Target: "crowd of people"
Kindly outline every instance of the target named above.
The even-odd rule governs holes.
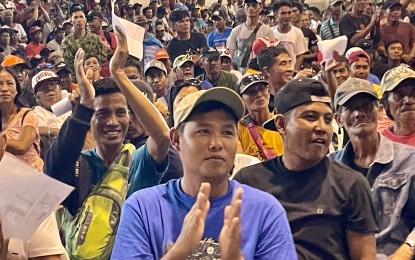
[[[17,157],[37,170],[76,188],[37,229],[29,241],[4,237],[0,229],[0,259],[340,259],[413,259],[415,255],[415,95],[415,2],[411,0],[388,0],[384,2],[369,0],[328,0],[323,11],[302,1],[273,0],[270,4],[260,0],[219,0],[208,7],[204,0],[151,0],[148,6],[126,1],[0,0],[0,160],[5,152]],[[144,31],[142,57],[131,56],[128,51],[139,47],[128,45],[128,36],[137,32],[124,31],[112,22],[114,15],[133,23]],[[347,39],[345,53],[322,50],[323,42],[338,43],[345,35]],[[239,154],[258,162],[234,171]]]

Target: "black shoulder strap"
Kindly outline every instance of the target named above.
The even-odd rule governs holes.
[[[328,26],[333,39],[336,38],[334,31],[331,24],[331,19],[329,19],[328,22]]]
[[[111,40],[110,33],[108,31],[104,31],[104,36],[110,46],[111,46]]]
[[[82,153],[81,154],[77,161],[76,160],[75,171],[75,186],[78,190],[78,203],[77,201],[78,208],[82,205],[85,199],[90,193],[92,189],[92,186],[91,165],[89,161],[85,155],[84,157]]]

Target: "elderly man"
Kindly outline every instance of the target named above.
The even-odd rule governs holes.
[[[280,201],[287,212],[299,259],[375,259],[375,234],[377,227],[374,210],[367,182],[360,174],[326,157],[331,140],[333,130],[331,124],[333,116],[330,104],[331,100],[325,86],[318,81],[303,77],[291,81],[278,91],[274,101],[278,115],[266,123],[264,127],[271,130],[278,130],[284,142],[284,155],[240,170],[233,179],[272,194]]]
[[[361,173],[369,181],[380,227],[379,233],[376,235],[377,253],[388,256],[392,259],[408,260],[413,258],[415,243],[415,215],[412,209],[415,201],[415,149],[412,147],[393,142],[376,132],[379,113],[379,103],[376,92],[368,81],[353,78],[346,81],[338,87],[334,101],[334,105],[337,113],[336,118],[340,126],[344,127],[349,136],[350,140],[343,149],[329,155],[333,159]]]
[[[398,66],[386,72],[381,82],[382,96],[381,102],[385,110],[387,115],[393,122],[392,126],[384,130],[382,134],[392,141],[409,145],[415,146],[415,72],[408,68],[402,66]]]

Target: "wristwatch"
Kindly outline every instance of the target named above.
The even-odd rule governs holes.
[[[409,245],[413,253],[415,252],[415,240],[411,239],[407,239],[405,242],[405,244]]]

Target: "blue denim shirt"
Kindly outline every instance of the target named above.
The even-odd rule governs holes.
[[[395,252],[400,245],[402,245],[409,236],[413,237],[415,234],[414,228],[415,224],[415,148],[413,147],[393,142],[381,135],[380,136],[380,144],[374,161],[370,166],[368,176],[373,171],[380,171],[371,188],[372,196],[377,216],[380,232],[376,234],[377,250],[377,254],[383,254],[388,256]],[[350,140],[343,149],[330,154],[329,157],[339,162],[351,167],[351,160],[354,160],[354,152]]]

